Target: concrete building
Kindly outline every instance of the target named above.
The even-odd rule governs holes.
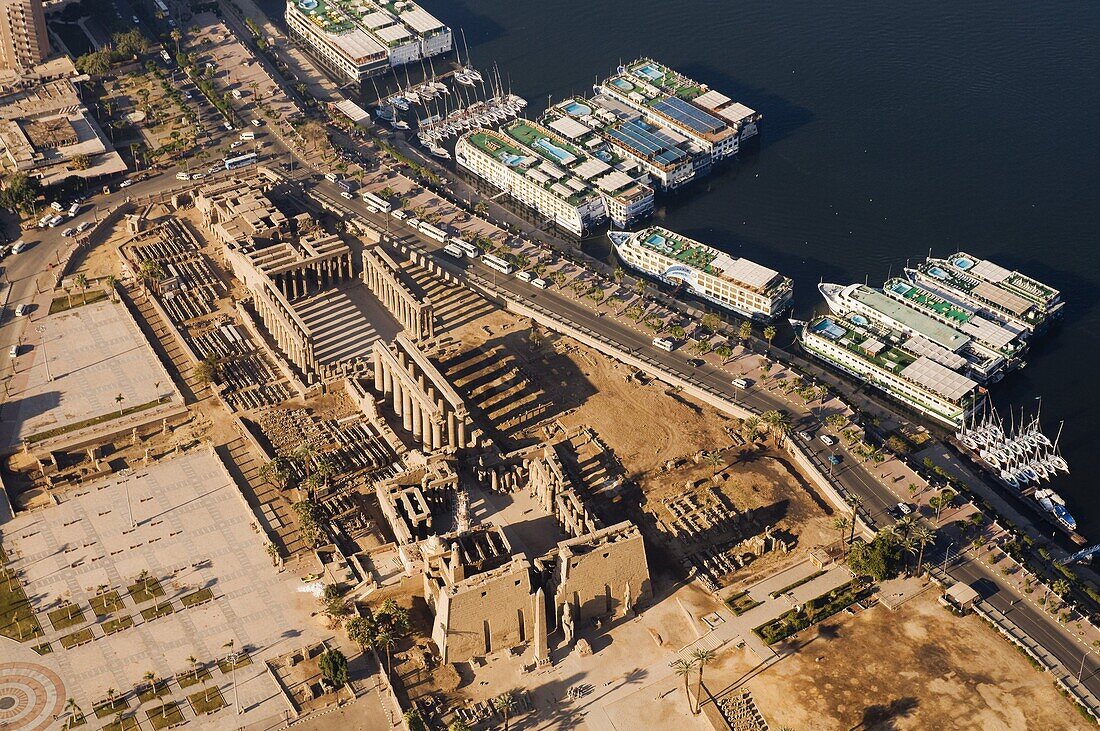
[[[410,0],[395,2],[388,0],[350,2],[346,0],[294,0],[286,4],[285,18],[292,37],[304,44],[314,58],[335,76],[345,80],[359,81],[390,68],[449,52],[453,46],[452,30]]]
[[[44,13],[42,0],[0,0],[0,69],[18,71],[26,70],[43,63],[50,54],[50,47]]]
[[[82,102],[72,81],[63,78],[33,83],[29,82],[0,93],[0,144],[3,167],[10,171],[19,171],[36,178],[43,187],[58,184],[72,177],[92,179],[125,171],[127,167]]]
[[[623,161],[610,153],[592,154],[567,139],[560,132],[530,121],[520,119],[505,125],[499,132],[481,129],[464,134],[456,145],[455,159],[458,164],[495,188],[509,193],[515,200],[573,234],[580,236],[609,218],[621,227],[653,213],[653,191],[643,170],[638,180],[614,165]]]

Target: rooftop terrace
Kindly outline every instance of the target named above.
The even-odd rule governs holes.
[[[791,279],[782,276],[776,271],[744,258],[736,258],[707,245],[679,235],[662,227],[654,226],[634,234],[635,240],[643,247],[673,259],[687,266],[734,283],[751,291],[768,294],[791,286]]]
[[[921,334],[933,342],[954,352],[958,351],[970,342],[970,338],[959,331],[928,316],[915,309],[890,298],[884,294],[863,285],[858,285],[849,290],[849,296],[855,301],[912,331]]]
[[[900,278],[894,278],[884,283],[883,290],[888,293],[892,293],[919,307],[929,309],[938,315],[961,325],[968,323],[973,319],[974,313],[964,309],[921,287],[911,284]]]
[[[1053,303],[1061,296],[1059,291],[1047,285],[1017,271],[1010,271],[990,261],[977,258],[961,250],[947,259],[951,266],[970,275],[994,284],[1044,307]]]
[[[503,134],[487,130],[480,130],[469,134],[467,138],[473,145],[544,188],[553,192],[572,205],[577,205],[597,194],[590,186],[568,170],[568,165],[575,161],[584,160],[583,153],[560,141],[552,140],[529,123],[521,120],[519,124],[514,123],[508,126]],[[572,152],[578,152],[580,157],[574,156]]]

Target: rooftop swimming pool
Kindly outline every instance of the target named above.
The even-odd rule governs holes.
[[[568,114],[578,116],[588,116],[593,112],[590,106],[577,102],[570,102],[564,109]]]
[[[837,340],[845,335],[846,330],[838,325],[830,319],[825,318],[811,328],[814,332],[830,339]]]
[[[555,145],[546,138],[539,138],[532,145],[541,150],[549,155],[562,164],[566,164],[576,159],[574,155],[563,149]]]
[[[974,263],[972,260],[966,257],[957,257],[952,260],[952,264],[959,269],[965,271],[973,267]]]
[[[507,153],[503,153],[500,158],[502,162],[510,167],[514,167],[520,164],[524,160],[524,156],[515,155]]]
[[[938,267],[933,266],[928,269],[928,274],[933,277],[940,279],[948,279],[949,275],[942,269]]]
[[[663,73],[650,64],[646,64],[634,70],[634,73],[638,76],[652,81],[660,79],[663,75]]]
[[[318,0],[299,0],[297,4],[300,9],[304,10],[315,10],[318,6]]]
[[[624,91],[630,91],[634,89],[635,85],[625,79],[620,78],[612,79],[610,83],[617,88]]]
[[[853,314],[849,319],[855,324],[859,326],[868,326],[870,323],[868,319],[865,316],[857,314]]]
[[[646,238],[646,243],[652,245],[658,246],[666,243],[666,237],[660,234],[654,233]]]

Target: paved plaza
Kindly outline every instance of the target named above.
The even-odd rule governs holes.
[[[11,380],[8,398],[2,409],[3,422],[0,426],[0,446],[8,447],[36,434],[73,425],[86,420],[118,413],[119,409],[133,408],[156,401],[161,396],[167,401],[182,402],[171,380],[122,304],[102,301],[33,320],[28,330],[27,341],[16,361],[16,374]],[[123,398],[121,403],[115,400],[120,394]],[[77,294],[73,303],[80,303]]]
[[[264,538],[227,472],[213,452],[200,449],[128,475],[120,475],[93,485],[56,507],[21,515],[0,527],[0,537],[23,581],[45,636],[22,645],[0,638],[0,654],[6,660],[35,663],[35,673],[58,676],[57,688],[39,682],[41,692],[8,693],[20,703],[52,707],[54,697],[74,697],[87,715],[112,687],[141,718],[161,701],[139,703],[133,692],[150,670],[160,679],[188,673],[193,655],[210,673],[205,686],[180,687],[179,679],[169,682],[167,701],[180,703],[184,717],[199,721],[203,728],[232,728],[277,722],[288,708],[261,661],[328,636],[310,614],[316,607],[311,595],[295,591],[300,582],[290,571],[279,572],[264,551]],[[249,652],[253,663],[236,670],[236,689],[242,716],[235,715],[233,677],[212,664],[226,656],[228,642]],[[215,686],[226,703],[220,711],[197,720],[187,698]],[[119,601],[106,616],[96,616],[96,595],[117,590]],[[140,595],[140,573],[146,570],[164,592],[158,597]],[[16,676],[39,676],[0,664],[0,696]],[[82,615],[72,624],[55,610],[72,603]],[[65,650],[62,639],[89,629],[82,643]],[[30,646],[49,641],[52,651],[38,658]],[[184,600],[207,588],[211,593],[200,604]],[[133,624],[118,630],[118,620]],[[172,612],[157,618],[167,605]]]

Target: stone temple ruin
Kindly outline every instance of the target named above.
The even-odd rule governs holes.
[[[326,231],[316,216],[277,205],[281,183],[278,174],[264,171],[257,181],[230,180],[202,187],[194,199],[205,231],[220,244],[226,264],[249,291],[249,299],[236,307],[243,322],[258,332],[309,386],[341,380],[357,414],[326,421],[294,409],[273,410],[258,418],[276,453],[284,454],[306,441],[342,466],[339,449],[350,448],[337,433],[351,424],[382,446],[388,464],[374,459],[355,472],[367,490],[317,487],[332,543],[316,550],[329,580],[368,593],[399,573],[422,576],[424,599],[433,615],[431,634],[443,663],[529,646],[531,665],[550,661],[551,643],[569,648],[583,626],[627,616],[653,595],[641,530],[630,521],[604,525],[558,454],[569,444],[540,444],[504,455],[456,389],[427,354],[437,335],[432,301],[397,261],[397,243],[360,220],[356,242]],[[382,305],[377,312],[390,317],[400,330],[394,337],[372,329],[369,337],[345,331],[343,322],[371,322],[363,311],[351,315],[349,293],[355,286]],[[389,545],[356,540],[374,530],[360,503],[373,498],[389,531]]]

